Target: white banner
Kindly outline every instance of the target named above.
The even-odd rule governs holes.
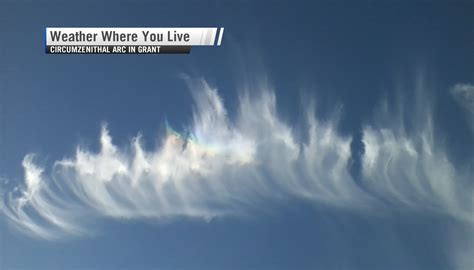
[[[146,45],[175,46],[215,46],[218,39],[218,46],[220,46],[224,28],[220,28],[219,33],[219,37],[217,37],[218,28],[183,28],[179,27],[175,28],[142,28],[138,27],[124,28],[120,27],[106,28],[96,28],[84,27],[80,28],[72,27],[46,27],[46,46],[65,45],[125,45],[123,46]]]

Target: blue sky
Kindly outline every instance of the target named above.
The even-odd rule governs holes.
[[[471,269],[474,265],[473,172],[474,114],[474,20],[474,5],[469,1],[440,2],[362,1],[356,4],[344,1],[301,2],[287,1],[264,2],[240,1],[85,1],[69,3],[58,1],[2,1],[0,7],[0,166],[2,210],[0,216],[0,269]],[[226,27],[222,47],[193,48],[190,55],[44,55],[44,28],[50,26],[171,26]]]

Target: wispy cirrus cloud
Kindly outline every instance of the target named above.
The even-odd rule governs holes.
[[[446,149],[447,145],[443,142],[442,135],[435,132],[438,128],[433,118],[432,101],[428,95],[421,79],[415,89],[415,97],[408,106],[400,105],[403,101],[398,101],[398,109],[384,101],[376,111],[377,119],[363,129],[363,142],[365,149],[365,153],[362,158],[362,172],[364,184],[373,193],[397,205],[413,210],[436,212],[450,215],[470,223],[474,223],[474,183],[472,179],[472,167],[457,167],[448,156]]]
[[[356,211],[378,208],[387,201],[402,209],[420,210],[446,214],[468,223],[472,224],[473,194],[472,171],[463,171],[450,161],[444,149],[435,139],[432,115],[427,102],[418,104],[411,130],[405,129],[403,111],[392,111],[388,105],[376,114],[384,116],[381,121],[374,121],[363,128],[363,143],[366,151],[362,158],[362,179],[358,184],[348,170],[351,154],[351,137],[343,136],[337,131],[337,119],[321,121],[316,117],[314,105],[306,106],[302,112],[305,116],[307,140],[298,137],[294,126],[282,120],[278,115],[275,95],[270,86],[264,84],[256,93],[242,93],[238,102],[238,111],[231,120],[217,91],[204,80],[187,78],[195,104],[192,121],[187,132],[178,133],[169,126],[160,143],[154,150],[143,149],[140,134],[132,139],[129,146],[116,146],[106,125],[102,126],[100,137],[100,151],[96,152],[80,147],[72,157],[56,161],[51,168],[43,168],[34,163],[34,155],[28,154],[23,161],[25,183],[20,192],[4,192],[3,214],[20,230],[34,236],[52,239],[66,234],[79,235],[87,233],[85,223],[98,218],[125,219],[162,219],[184,217],[198,218],[207,220],[219,216],[244,214],[270,201],[282,198],[300,198],[333,207]]]
[[[216,89],[211,87],[203,80],[188,80],[195,103],[193,120],[188,133],[181,134],[168,127],[161,144],[155,150],[149,151],[142,147],[140,135],[132,139],[130,147],[119,147],[114,144],[106,126],[102,127],[100,138],[101,149],[98,153],[78,147],[73,157],[57,161],[50,171],[35,165],[32,155],[27,155],[23,161],[26,183],[21,194],[6,193],[4,212],[17,228],[34,235],[46,238],[53,238],[62,234],[84,234],[83,217],[93,218],[102,217],[131,219],[148,218],[163,219],[183,216],[207,219],[223,215],[237,215],[255,207],[259,202],[284,197],[302,197],[336,206],[352,208],[355,201],[360,206],[369,199],[357,186],[348,172],[347,165],[350,158],[350,138],[339,136],[334,122],[320,123],[315,117],[313,108],[307,110],[309,141],[298,142],[291,126],[278,118],[275,96],[269,87],[252,96],[248,93],[240,96],[239,111],[235,119],[230,120]]]
[[[460,106],[467,112],[468,116],[467,115],[467,120],[469,123],[471,129],[474,133],[474,85],[470,84],[462,83],[454,85],[451,89],[451,92],[453,96]]]

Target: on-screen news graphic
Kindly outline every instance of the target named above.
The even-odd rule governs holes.
[[[221,46],[224,31],[224,27],[204,28],[193,27],[189,28],[178,27],[176,28],[155,28],[149,27],[145,28],[133,27],[98,28],[84,27],[47,27],[45,30],[45,52],[48,54],[189,54],[192,46]]]

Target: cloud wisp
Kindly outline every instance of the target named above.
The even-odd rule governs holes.
[[[3,213],[18,229],[34,236],[50,239],[66,234],[79,235],[88,233],[86,223],[99,218],[124,219],[163,219],[185,217],[208,219],[220,216],[245,214],[270,201],[282,198],[299,198],[328,206],[358,211],[375,207],[380,201],[376,198],[384,197],[398,207],[439,212],[472,223],[473,199],[473,184],[469,177],[473,172],[460,170],[449,160],[445,152],[434,140],[430,110],[416,112],[421,115],[412,132],[406,132],[403,125],[385,125],[379,122],[363,128],[363,143],[366,151],[362,158],[362,179],[360,183],[354,180],[347,167],[351,159],[351,137],[342,136],[337,129],[337,122],[334,118],[323,122],[316,117],[314,106],[306,106],[304,110],[307,139],[303,140],[296,135],[295,128],[278,117],[275,93],[266,85],[257,93],[240,95],[236,116],[230,118],[216,89],[209,86],[205,80],[187,79],[195,102],[192,121],[188,132],[180,133],[168,126],[160,144],[153,150],[143,149],[140,134],[132,139],[129,147],[120,147],[114,144],[106,125],[102,126],[100,137],[100,150],[96,152],[78,147],[74,156],[56,161],[50,169],[43,168],[34,163],[34,155],[28,154],[23,161],[25,184],[18,192],[4,192]],[[387,122],[393,120],[393,113],[386,109]],[[429,108],[425,103],[421,108]]]
[[[376,112],[377,118],[373,123],[363,128],[363,141],[365,152],[362,158],[362,177],[364,184],[372,193],[384,198],[388,201],[411,210],[432,212],[449,215],[474,225],[474,187],[472,167],[459,167],[448,157],[446,145],[441,138],[443,134],[437,134],[437,128],[433,116],[430,98],[426,94],[426,88],[421,80],[415,90],[415,98],[410,107],[400,105],[402,101],[398,101],[398,109],[394,109],[385,101]],[[472,157],[469,161],[472,165]]]
[[[472,131],[474,132],[474,85],[470,84],[456,84],[451,90],[452,95],[455,99],[466,112],[468,114],[467,119],[468,122]]]

